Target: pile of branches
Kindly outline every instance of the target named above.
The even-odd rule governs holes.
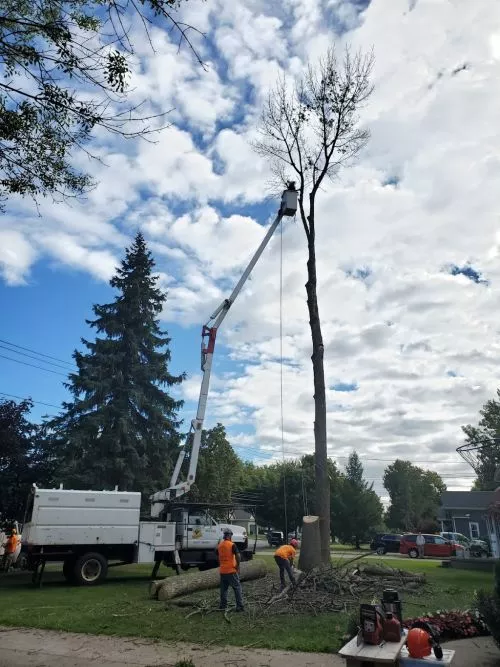
[[[315,569],[306,574],[300,574],[297,585],[288,587],[282,592],[274,590],[266,596],[265,584],[267,580],[261,580],[255,583],[247,594],[253,598],[257,595],[261,612],[274,614],[307,613],[315,615],[326,612],[345,612],[358,607],[361,601],[380,600],[384,589],[394,589],[401,593],[410,592],[414,594],[422,591],[425,584],[425,575],[412,573],[382,565],[366,564],[354,568],[343,565],[331,565]],[[273,587],[276,587],[275,577],[271,577]]]
[[[264,615],[297,614],[310,614],[315,615],[328,612],[347,612],[358,608],[361,601],[380,601],[383,590],[390,588],[397,590],[399,594],[409,593],[413,596],[423,592],[426,584],[425,575],[405,571],[378,564],[364,564],[353,567],[352,563],[343,562],[317,568],[308,573],[298,573],[296,586],[289,585],[284,591],[280,591],[277,572],[247,584],[244,588],[245,605],[248,611],[259,617]],[[217,610],[218,594],[214,591],[210,598],[193,598],[173,602],[174,606],[191,607],[187,617],[199,614],[213,613]],[[229,622],[228,613],[224,618]]]

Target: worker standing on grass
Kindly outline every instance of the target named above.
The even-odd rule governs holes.
[[[424,557],[425,537],[421,534],[423,533],[419,532],[416,538],[416,543],[418,551],[418,557],[422,558]]]
[[[14,563],[18,554],[18,547],[21,541],[16,529],[12,529],[11,534],[8,539],[5,547],[4,564],[4,568],[7,573],[10,569],[10,568]]]
[[[298,546],[298,541],[292,538],[289,545],[284,545],[278,548],[275,553],[274,556],[275,561],[279,569],[281,588],[283,590],[286,584],[285,579],[285,570],[292,584],[295,585],[296,581],[292,569],[293,562],[296,555],[296,549]]]
[[[234,591],[236,602],[236,611],[240,612],[244,611],[242,591],[239,575],[239,570],[241,559],[237,546],[232,541],[233,532],[229,529],[225,529],[223,535],[223,540],[218,544],[217,548],[220,576],[220,610],[226,610],[227,605],[228,590],[230,586]]]

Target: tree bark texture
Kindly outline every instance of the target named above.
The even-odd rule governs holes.
[[[315,449],[315,471],[317,512],[319,519],[321,558],[322,563],[326,564],[330,562],[330,481],[328,475],[327,433],[326,412],[326,399],[324,365],[324,349],[317,297],[317,284],[313,201],[311,207],[309,218],[308,257],[307,265],[308,277],[306,287],[308,308],[313,350],[312,359],[314,383],[314,404],[315,408],[314,427]]]
[[[189,594],[199,591],[217,588],[220,582],[220,576],[218,567],[210,570],[205,571],[194,574],[186,574],[178,576],[172,576],[163,580],[151,582],[150,593],[151,597],[163,601]],[[248,581],[263,578],[267,573],[266,562],[259,560],[248,561],[240,564],[240,581]]]
[[[298,565],[300,570],[307,573],[322,563],[321,553],[320,524],[319,516],[304,516],[303,519],[299,561]]]

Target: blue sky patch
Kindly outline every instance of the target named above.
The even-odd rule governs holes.
[[[382,180],[382,184],[384,187],[391,186],[397,188],[400,182],[400,177],[394,174],[391,174]]]
[[[343,392],[350,392],[357,391],[359,387],[357,383],[339,382],[331,387],[332,391]]]
[[[453,264],[448,268],[448,272],[453,276],[462,275],[477,284],[489,285],[489,281],[483,278],[481,272],[477,270],[469,264],[460,267]]]
[[[372,275],[372,271],[369,267],[363,266],[358,268],[352,268],[345,270],[346,276],[360,281],[364,282]]]

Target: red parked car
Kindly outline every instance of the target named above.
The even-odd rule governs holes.
[[[424,534],[425,541],[424,552],[424,556],[444,557],[448,558],[455,555],[458,550],[463,550],[462,545],[445,539],[438,535]],[[418,549],[416,543],[417,534],[406,534],[401,537],[400,544],[400,553],[409,555],[412,558],[418,558]]]

